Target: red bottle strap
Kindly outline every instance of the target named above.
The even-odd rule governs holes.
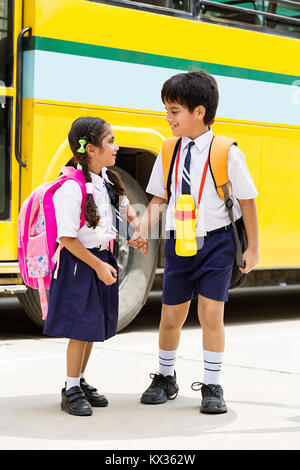
[[[198,201],[198,205],[197,207],[199,208],[202,196],[203,190],[209,164],[209,156],[206,161],[202,175],[199,191]],[[177,192],[178,176],[179,158],[181,147],[181,142],[178,149],[176,160],[175,177],[175,206],[176,204],[176,196]]]

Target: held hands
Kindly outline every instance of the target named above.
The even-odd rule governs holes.
[[[95,269],[99,279],[106,285],[108,286],[114,284],[117,280],[117,270],[112,266],[108,263],[101,261],[100,261]]]
[[[148,239],[144,238],[142,238],[141,233],[137,230],[136,230],[133,235],[132,237],[127,244],[127,246],[131,246],[139,251],[140,251],[145,255],[147,255],[148,249]]]
[[[259,253],[258,249],[251,248],[247,247],[249,248],[243,253],[243,260],[245,264],[245,268],[239,268],[242,273],[246,274],[250,272],[258,263],[259,259]]]

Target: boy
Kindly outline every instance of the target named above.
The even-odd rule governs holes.
[[[225,205],[217,194],[210,170],[206,174],[201,202],[203,213],[198,219],[197,231],[202,220],[201,233],[205,234],[203,244],[195,256],[186,258],[176,255],[175,250],[176,227],[173,211],[175,204],[175,180],[179,181],[176,190],[177,195],[191,192],[196,206],[198,200],[199,188],[213,135],[210,125],[214,119],[218,103],[218,90],[216,80],[203,70],[195,72],[183,73],[173,76],[164,83],[161,94],[167,113],[167,120],[174,136],[182,138],[177,175],[174,164],[171,182],[171,194],[166,213],[166,230],[169,236],[165,246],[165,263],[162,302],[162,310],[159,331],[159,373],[152,375],[153,379],[151,385],[142,395],[141,402],[148,404],[164,403],[169,399],[176,398],[178,390],[174,365],[182,327],[187,317],[191,299],[198,295],[198,316],[203,332],[204,378],[201,384],[202,400],[200,411],[204,413],[225,413],[227,409],[223,396],[223,390],[219,383],[224,349],[224,324],[223,320],[224,304],[228,299],[228,290],[236,251],[233,230]],[[233,144],[228,153],[228,174],[230,185],[230,194],[234,204],[233,211],[235,220],[243,216],[248,239],[248,248],[242,256],[246,267],[240,271],[247,273],[258,263],[258,224],[255,200],[257,192],[241,151]],[[149,205],[141,221],[141,231],[135,233],[129,243],[138,248],[143,246],[143,238],[151,227],[161,215],[162,207],[166,203],[161,152],[156,159],[146,191],[154,196]]]

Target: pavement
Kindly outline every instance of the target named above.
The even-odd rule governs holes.
[[[202,379],[202,332],[196,321],[192,320],[183,327],[176,365],[176,369],[180,391],[177,399],[162,405],[144,405],[139,402],[140,395],[148,386],[150,381],[149,374],[157,370],[157,328],[159,320],[160,302],[160,293],[152,293],[143,312],[144,320],[138,319],[117,335],[104,343],[95,343],[86,374],[86,380],[107,396],[109,403],[108,408],[94,408],[93,417],[75,417],[60,411],[60,391],[65,381],[65,356],[68,339],[45,337],[34,329],[19,331],[16,327],[1,330],[0,359],[2,382],[0,390],[0,449],[40,450],[67,449],[143,450],[152,449],[259,450],[300,449],[300,316],[294,308],[284,310],[285,303],[293,296],[294,305],[300,297],[300,288],[290,290],[282,304],[280,313],[272,315],[255,310],[259,296],[255,292],[235,307],[249,314],[249,304],[254,312],[252,316],[243,317],[241,312],[226,323],[226,350],[222,373],[222,383],[229,412],[221,415],[204,415],[199,412],[200,392],[193,392],[191,384]],[[17,321],[18,301],[0,299],[0,304],[12,321]],[[261,304],[265,299],[265,293],[260,293]],[[271,293],[274,303],[274,312],[278,302]]]

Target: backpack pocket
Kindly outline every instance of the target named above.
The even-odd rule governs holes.
[[[27,253],[26,261],[28,270],[29,277],[34,278],[40,278],[45,277],[49,274],[50,270],[48,251],[47,247],[46,232],[44,231],[36,236],[32,236],[28,238]]]

